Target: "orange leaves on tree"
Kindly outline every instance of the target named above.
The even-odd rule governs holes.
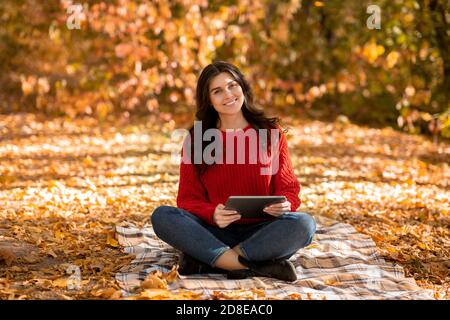
[[[385,50],[384,46],[378,44],[372,39],[371,41],[367,42],[364,46],[362,50],[362,54],[365,59],[370,63],[374,63],[380,55],[381,56],[385,51]]]

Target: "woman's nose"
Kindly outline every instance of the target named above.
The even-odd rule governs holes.
[[[224,93],[225,91],[225,96],[226,98],[231,97],[233,96],[232,91],[231,89],[225,89]]]

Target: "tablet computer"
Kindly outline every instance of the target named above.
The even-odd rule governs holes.
[[[285,196],[230,196],[227,200],[225,204],[225,209],[234,210],[241,214],[242,218],[266,218],[271,215],[262,211],[265,207],[275,203],[281,203],[287,200]]]

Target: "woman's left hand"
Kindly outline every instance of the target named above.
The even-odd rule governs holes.
[[[273,204],[264,208],[263,211],[267,213],[276,217],[280,216],[285,213],[291,211],[291,204],[290,202],[286,200],[285,202],[281,203]]]

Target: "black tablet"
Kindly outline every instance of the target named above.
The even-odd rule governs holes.
[[[227,200],[225,204],[225,209],[234,210],[241,214],[242,218],[266,218],[271,215],[262,211],[265,207],[275,203],[281,203],[287,200],[285,196],[230,196]]]

